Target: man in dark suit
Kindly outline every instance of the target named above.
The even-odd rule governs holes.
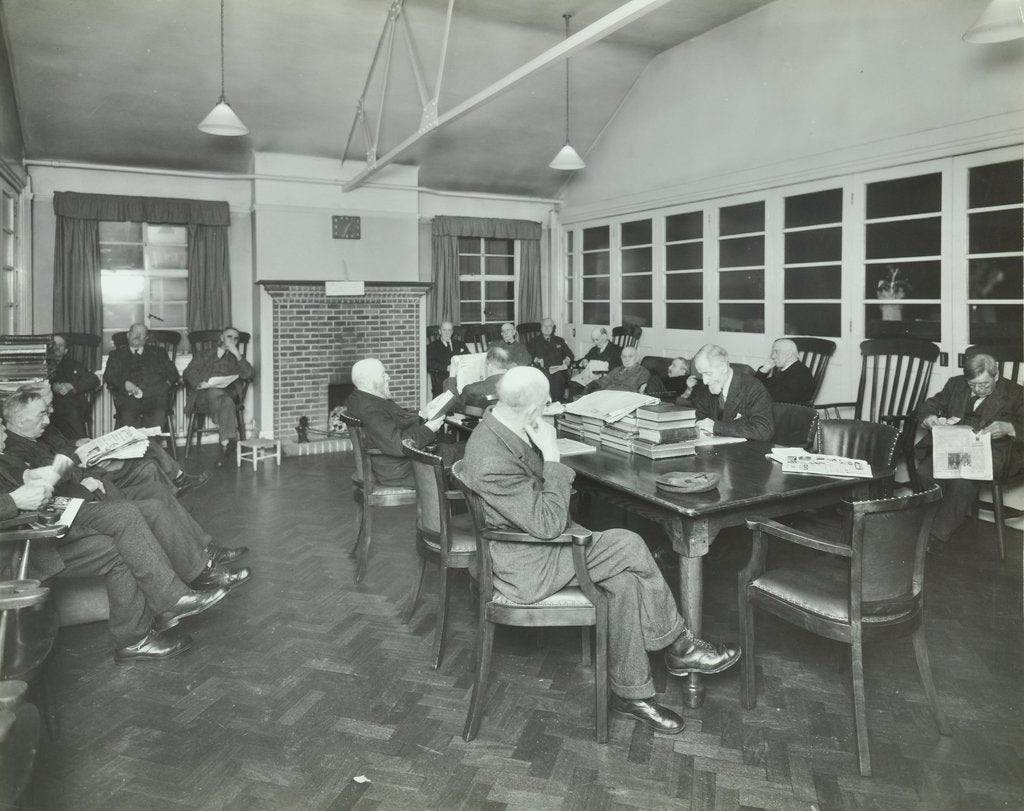
[[[192,644],[191,636],[166,633],[184,619],[209,609],[227,595],[228,589],[191,590],[180,578],[137,506],[129,502],[111,503],[84,503],[63,539],[56,543],[34,543],[29,560],[29,575],[40,580],[55,576],[103,575],[110,607],[109,629],[115,644],[116,662],[160,660],[188,651]],[[20,510],[34,510],[45,506],[61,476],[65,459],[45,468],[29,469],[0,452],[0,520],[14,518]],[[0,451],[7,434],[0,423]]]
[[[533,358],[533,362],[545,375],[549,381],[551,399],[556,402],[564,400],[569,378],[568,369],[574,359],[574,354],[562,337],[555,335],[555,322],[548,316],[540,322],[541,334],[533,338],[528,345],[528,351]],[[564,366],[566,369],[550,372],[551,367]]]
[[[607,328],[597,327],[592,330],[591,335],[592,346],[579,362],[580,368],[585,372],[591,361],[600,361],[606,363],[609,371],[622,365],[621,358],[621,347],[610,341]],[[593,382],[589,379],[583,383],[577,382],[577,379],[572,379],[569,385],[570,393],[574,398],[583,393],[586,383]]]
[[[771,361],[754,374],[763,383],[773,401],[786,403],[809,404],[814,395],[814,380],[810,371],[799,358],[797,346],[792,340],[783,338],[775,341],[770,357]]]
[[[575,576],[570,546],[543,542],[562,534],[570,524],[569,503],[574,470],[561,464],[555,430],[540,417],[550,394],[546,378],[534,367],[517,367],[509,370],[498,385],[499,403],[486,413],[467,444],[464,473],[466,484],[482,498],[487,526],[510,528],[530,534],[538,542],[491,545],[495,585],[502,596],[516,603],[535,603],[571,584]],[[641,536],[627,530],[616,529],[596,533],[586,552],[588,573],[609,599],[609,671],[613,710],[635,718],[656,731],[673,735],[683,729],[683,718],[657,703],[647,652],[665,649],[665,667],[674,675],[721,672],[739,660],[740,650],[736,645],[713,645],[694,637],[679,614],[671,591],[664,581]]]
[[[502,338],[490,344],[505,349],[514,365],[532,365],[533,359],[528,349],[519,339],[515,326],[510,322],[502,325],[501,330]]]
[[[129,425],[136,427],[163,426],[167,416],[168,396],[171,386],[177,383],[180,378],[178,371],[164,350],[147,344],[148,330],[144,324],[132,324],[128,332],[128,345],[114,350],[110,354],[104,374],[104,381],[111,389],[116,411],[116,426]]]
[[[497,398],[497,384],[505,373],[514,365],[503,347],[493,346],[488,349],[485,360],[485,379],[466,385],[461,393],[456,392],[454,379],[450,378],[446,381],[445,387],[450,389],[456,396],[452,406],[452,410],[464,413],[466,406],[480,406],[485,405],[489,399]]]
[[[380,450],[384,454],[371,457],[372,471],[377,483],[387,486],[415,487],[415,482],[410,461],[404,454],[402,443],[404,439],[414,439],[418,448],[433,443],[444,420],[444,413],[425,423],[417,412],[403,408],[392,400],[389,386],[390,378],[381,362],[374,358],[367,358],[354,363],[350,377],[355,388],[345,404],[350,415],[362,421],[365,436],[370,447]],[[439,449],[450,465],[454,460],[452,446],[443,444]]]
[[[96,390],[100,385],[99,377],[83,365],[69,356],[66,339],[62,335],[58,334],[53,337],[50,351],[53,364],[49,377],[53,393],[53,405],[52,422],[68,439],[75,440],[88,436],[86,420],[91,408],[89,393]]]
[[[427,370],[431,378],[433,396],[439,395],[442,387],[434,385],[434,381],[444,381],[449,374],[449,367],[453,356],[468,354],[469,351],[465,343],[454,338],[454,327],[451,321],[444,321],[439,326],[439,332],[438,339],[427,344],[426,352]]]
[[[695,390],[690,400],[696,412],[698,430],[707,435],[727,436],[758,440],[771,440],[774,434],[774,424],[771,399],[761,382],[751,375],[736,372],[729,364],[728,352],[720,346],[709,344],[701,348],[693,358],[693,368],[705,385]]]
[[[932,430],[939,425],[968,425],[980,434],[989,434],[992,438],[993,471],[995,475],[1014,475],[1024,470],[1024,387],[1000,377],[997,362],[989,354],[979,353],[968,356],[964,363],[964,374],[949,379],[941,391],[926,400],[917,412],[919,426],[928,432],[917,445],[918,473],[924,483],[929,484],[933,481],[932,447]],[[943,493],[943,498],[933,520],[931,549],[946,542],[971,511],[984,482],[962,479],[944,479],[938,481]]]

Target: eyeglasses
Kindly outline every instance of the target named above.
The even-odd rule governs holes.
[[[991,380],[977,381],[968,381],[968,386],[973,390],[983,389],[987,389],[993,387],[995,383],[995,379]]]

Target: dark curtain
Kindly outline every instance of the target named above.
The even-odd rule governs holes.
[[[520,240],[520,268],[518,318],[520,322],[540,320],[543,307],[541,292],[539,241],[542,235],[541,224],[531,221],[438,216],[432,221],[432,260],[434,285],[430,293],[428,307],[431,323],[436,324],[448,319],[458,324],[460,312],[458,265],[458,237],[464,237],[513,239]]]
[[[55,192],[54,209],[57,219],[55,243],[53,317],[55,331],[102,333],[102,303],[98,238],[98,221],[187,225],[189,232],[189,329],[220,328],[230,323],[230,271],[228,247],[229,207],[227,202]],[[193,284],[193,273],[201,281]]]

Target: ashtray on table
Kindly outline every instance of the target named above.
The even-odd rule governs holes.
[[[664,474],[656,480],[656,487],[670,492],[683,493],[699,493],[709,491],[716,488],[720,480],[720,473],[689,473],[677,472]]]

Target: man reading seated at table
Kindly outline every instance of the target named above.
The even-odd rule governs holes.
[[[771,399],[763,384],[752,375],[737,373],[730,366],[728,354],[721,346],[709,344],[701,348],[693,358],[693,367],[705,385],[693,394],[692,403],[696,413],[698,430],[703,434],[769,441],[775,433]]]
[[[638,392],[642,387],[647,385],[651,376],[649,371],[639,363],[639,357],[638,350],[634,347],[625,347],[621,353],[621,364],[604,375],[595,380],[586,387],[585,393],[604,390]]]
[[[652,374],[645,393],[660,397],[663,401],[675,402],[679,400],[679,404],[688,405],[698,380],[696,376],[691,374],[690,365],[686,358],[680,356],[673,358],[668,368],[666,377],[663,379],[656,374]]]
[[[536,603],[575,581],[572,552],[568,545],[543,543],[563,533],[570,524],[569,501],[574,471],[561,463],[555,429],[540,417],[550,394],[547,380],[537,368],[516,368],[509,370],[498,385],[498,403],[486,413],[467,444],[465,459],[465,482],[484,502],[484,519],[489,526],[509,528],[531,534],[537,543],[491,544],[495,586],[507,600],[522,604]],[[714,645],[694,637],[678,612],[674,598],[640,536],[624,529],[595,532],[586,553],[588,570],[596,585],[607,594],[609,606],[609,676],[612,690],[611,709],[636,719],[657,732],[674,734],[683,730],[683,717],[657,704],[647,652],[663,649],[666,668],[674,675],[719,673],[734,664],[741,655],[735,644]]]
[[[783,338],[775,341],[770,356],[771,363],[762,367],[755,375],[764,385],[773,401],[777,402],[802,404],[809,403],[814,395],[815,384],[811,372],[800,359],[796,344],[790,339]]]
[[[504,348],[497,346],[490,346],[485,358],[485,379],[467,384],[461,393],[457,392],[454,378],[448,378],[445,382],[445,389],[456,395],[452,408],[455,411],[464,412],[467,405],[474,406],[484,403],[489,399],[497,398],[497,384],[509,368],[515,365]]]
[[[371,457],[372,473],[377,483],[386,486],[416,487],[410,460],[405,456],[402,443],[406,439],[413,439],[420,448],[434,443],[444,420],[444,412],[425,422],[417,412],[402,407],[391,399],[390,378],[381,362],[375,358],[367,358],[354,363],[351,374],[352,382],[356,388],[345,403],[348,413],[362,422],[365,437],[370,448],[379,449],[383,454]],[[464,443],[439,443],[438,452],[449,466],[462,456]]]

